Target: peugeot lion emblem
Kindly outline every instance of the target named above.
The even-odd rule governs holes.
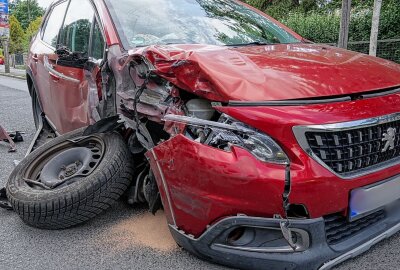
[[[386,133],[383,134],[383,138],[382,141],[386,143],[383,149],[382,148],[382,152],[386,152],[389,148],[389,150],[393,150],[395,148],[396,130],[395,128],[389,128]]]

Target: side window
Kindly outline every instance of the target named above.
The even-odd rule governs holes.
[[[77,52],[88,53],[89,49],[89,44],[90,32],[92,27],[94,16],[94,10],[89,0],[71,0],[70,5],[67,12],[62,30],[61,29],[60,45],[68,47],[72,52]]]
[[[105,43],[99,24],[96,19],[96,21],[93,29],[92,38],[91,51],[91,55],[88,55],[96,59],[103,59],[103,55],[105,47]]]
[[[54,47],[57,47],[57,42],[59,33],[66,10],[68,5],[67,1],[64,2],[59,4],[53,7],[53,8],[47,20],[42,40],[48,44]]]

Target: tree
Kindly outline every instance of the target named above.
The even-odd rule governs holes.
[[[14,1],[9,1],[8,8],[9,6],[9,13],[12,14],[13,14],[13,12],[18,4],[19,4],[21,0],[12,0]]]
[[[351,10],[352,0],[343,0],[342,5],[342,10],[340,28],[338,45],[340,48],[344,48],[347,49],[349,36],[349,30],[351,15]]]
[[[25,35],[25,45],[24,45],[26,52],[29,48],[29,46],[32,39],[37,33],[38,32],[42,21],[42,17],[37,17],[36,19],[31,22],[26,30]]]
[[[10,44],[9,49],[10,47],[10,53],[14,54],[15,53],[19,53],[23,52],[24,47],[23,47],[25,36],[24,30],[23,29],[20,23],[16,17],[12,15],[9,19],[10,23]]]
[[[10,13],[16,17],[21,24],[22,28],[26,30],[32,20],[34,20],[38,17],[39,17],[43,16],[44,12],[44,11],[38,4],[37,0],[19,0],[18,2],[14,3],[16,5],[12,7],[12,8]]]
[[[382,0],[375,0],[374,5],[372,21],[371,35],[370,40],[370,49],[369,54],[373,56],[376,56],[377,52],[377,45],[379,30],[380,15],[381,13]]]

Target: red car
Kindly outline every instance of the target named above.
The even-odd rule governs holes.
[[[0,65],[4,65],[4,59],[1,55],[0,58]]]
[[[164,0],[148,1],[126,0],[59,0],[49,8],[40,31],[31,46],[27,74],[38,132],[32,147],[33,151],[13,172],[7,186],[8,198],[26,223],[40,228],[59,229],[76,225],[92,218],[106,209],[125,192],[130,203],[147,203],[153,213],[163,207],[172,235],[178,244],[203,259],[241,269],[327,269],[361,253],[400,230],[400,66],[392,62],[345,50],[311,43],[267,15],[239,1],[231,0]],[[58,137],[39,147],[48,136]]]

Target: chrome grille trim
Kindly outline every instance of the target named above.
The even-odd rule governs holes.
[[[299,126],[293,127],[293,131],[296,138],[302,149],[311,157],[324,167],[335,175],[343,179],[352,179],[383,170],[384,169],[391,167],[400,163],[400,156],[394,158],[356,171],[355,172],[341,173],[336,172],[319,157],[314,152],[308,142],[306,135],[309,132],[336,132],[353,131],[359,129],[378,126],[383,124],[387,124],[396,121],[400,121],[400,113],[395,113],[389,115],[354,121],[331,124],[321,125]],[[352,144],[353,137],[349,132],[347,140],[349,144]],[[363,138],[367,141],[372,135],[371,133]],[[349,154],[353,155],[353,150],[349,150]],[[352,163],[351,166],[358,166]],[[343,153],[337,153],[340,155]]]

